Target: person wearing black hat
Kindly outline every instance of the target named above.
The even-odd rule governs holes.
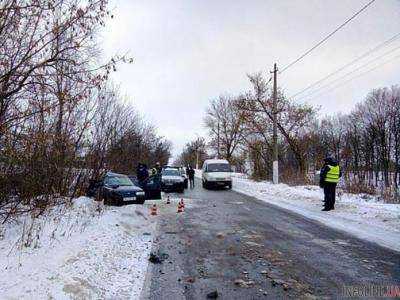
[[[334,210],[335,203],[336,187],[339,180],[342,175],[338,162],[330,157],[324,158],[324,165],[320,173],[320,187],[324,189],[324,207],[321,211],[327,211]]]
[[[137,167],[137,172],[136,170],[137,178],[139,182],[140,183],[144,182],[149,176],[149,174],[147,170],[147,166],[145,164],[141,163],[139,163]]]

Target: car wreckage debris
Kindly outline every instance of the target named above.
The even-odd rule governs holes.
[[[216,290],[207,294],[207,299],[215,299],[219,297],[218,291]]]
[[[169,255],[166,253],[160,253],[154,254],[156,253],[150,253],[149,259],[148,259],[151,263],[156,264],[160,264],[164,261],[169,258]]]

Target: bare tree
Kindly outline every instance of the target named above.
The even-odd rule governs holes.
[[[283,93],[280,89],[278,92],[278,122],[277,124],[280,135],[279,143],[281,148],[287,143],[297,162],[300,176],[306,176],[307,167],[306,158],[306,148],[301,138],[306,134],[310,125],[315,118],[316,110],[311,106],[304,104],[297,104],[292,102],[285,98]],[[247,128],[254,129],[254,133],[264,140],[265,144],[270,145],[271,137],[271,126],[273,119],[273,109],[271,91],[267,83],[262,74],[258,73],[259,74],[249,75],[249,79],[253,86],[253,91],[247,93],[245,98],[239,102],[239,108],[246,113],[246,119],[249,124]]]
[[[217,152],[219,151],[222,156],[228,160],[230,160],[241,141],[242,137],[242,133],[244,129],[243,125],[243,121],[240,110],[237,109],[236,103],[238,99],[228,96],[221,96],[213,101],[212,100],[207,110],[205,119],[204,119],[206,127],[209,129],[211,140],[210,145],[213,150]]]
[[[201,137],[198,137],[198,138],[186,144],[182,152],[174,163],[174,164],[184,166],[190,165],[194,167],[198,164],[199,168],[200,167],[202,166],[204,161],[208,158],[207,151],[207,147],[205,139]]]
[[[61,199],[73,198],[83,187],[88,176],[97,176],[108,166],[125,172],[127,164],[117,160],[116,149],[121,148],[126,162],[134,152],[132,163],[136,163],[145,152],[149,160],[168,160],[171,143],[156,135],[154,127],[147,125],[133,109],[123,104],[115,90],[109,88],[108,77],[119,61],[132,62],[125,57],[116,56],[106,63],[99,63],[98,49],[95,40],[97,31],[109,16],[106,0],[83,1],[77,0],[3,0],[0,5],[0,216],[5,223],[12,215],[38,209],[39,214]],[[140,144],[140,150],[131,144]]]

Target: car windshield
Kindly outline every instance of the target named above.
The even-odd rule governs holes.
[[[105,184],[113,186],[132,186],[133,184],[131,180],[126,176],[109,176],[105,178]]]
[[[207,172],[229,172],[231,171],[230,166],[229,164],[223,163],[214,163],[212,164],[208,164],[207,167]]]
[[[165,169],[162,171],[162,175],[167,176],[181,176],[181,175],[178,169]]]

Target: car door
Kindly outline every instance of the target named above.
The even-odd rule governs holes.
[[[145,180],[146,181],[142,183],[142,189],[145,191],[146,199],[161,199],[161,174],[157,175],[155,175],[151,176]]]

